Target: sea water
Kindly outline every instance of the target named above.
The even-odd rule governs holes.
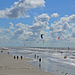
[[[50,48],[46,47],[48,48],[44,47],[9,47],[10,53],[11,54],[17,56],[18,55],[19,56],[23,55],[21,56],[31,58],[35,61],[30,61],[29,64],[31,64],[35,66],[35,68],[48,72],[51,72],[56,74],[57,75],[75,75],[75,49],[70,48],[72,49],[64,48]],[[39,60],[41,57],[41,62],[39,62]]]

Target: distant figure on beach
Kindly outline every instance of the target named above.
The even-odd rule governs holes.
[[[68,75],[68,73],[64,74],[67,75]]]
[[[68,56],[64,56],[64,59],[68,58],[66,57]]]
[[[9,55],[9,52],[8,53]]]
[[[17,60],[19,57],[20,56],[17,56]]]
[[[41,68],[41,58],[39,58],[39,68]]]
[[[40,57],[39,62],[41,62],[41,58]]]
[[[21,55],[21,61],[23,57]]]
[[[70,49],[68,46],[68,51]]]
[[[40,56],[37,56],[37,60],[39,57]]]
[[[35,53],[34,58],[36,58],[36,54]]]
[[[62,51],[61,54],[63,53]]]
[[[16,58],[14,55],[14,60]]]
[[[3,52],[2,49],[1,52]]]

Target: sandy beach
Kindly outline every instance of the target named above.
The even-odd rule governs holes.
[[[33,60],[28,58],[23,58],[22,61],[19,57],[18,61],[16,58],[15,60],[13,56],[11,56],[13,55],[0,53],[0,75],[56,75],[49,72],[45,72],[34,68],[35,67],[31,65],[26,62],[31,60]]]

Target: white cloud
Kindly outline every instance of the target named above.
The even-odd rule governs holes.
[[[75,15],[71,15],[70,17],[69,15],[69,20],[73,23],[75,23]]]
[[[54,13],[50,16],[53,17],[58,17],[59,16],[58,13]]]
[[[8,23],[10,24],[10,29],[14,29],[13,24],[12,22]]]
[[[50,17],[46,14],[41,14],[43,15],[40,15],[34,18],[33,25],[32,26],[20,23],[19,23],[15,25],[16,27],[14,33],[15,34],[11,37],[14,39],[25,40],[27,39],[31,41],[32,40],[37,40],[40,36],[41,31],[43,31],[47,28],[45,27],[48,26],[48,22]]]
[[[61,17],[60,22],[69,22],[69,16],[64,16],[66,17]]]
[[[75,38],[75,28],[72,28],[72,37]]]
[[[32,41],[38,41],[36,40],[41,41],[40,34],[44,33],[44,36],[45,42],[50,41],[57,41],[59,36],[61,37],[59,41],[65,41],[70,42],[68,41],[73,42],[74,42],[75,36],[75,26],[74,19],[74,15],[67,16],[63,17],[61,17],[59,21],[56,22],[55,20],[53,24],[52,22],[49,28],[49,20],[50,18],[48,14],[42,14],[36,17],[34,17],[34,20],[32,25],[30,25],[19,23],[15,25],[14,30],[12,30],[13,26],[13,23],[10,22],[10,26],[9,29],[4,28],[0,28],[0,39],[6,40],[6,42],[8,38],[10,41],[16,40],[14,41],[18,40],[16,41],[27,41],[25,40]]]
[[[33,22],[34,24],[38,22],[48,22],[50,18],[48,15],[49,14],[42,13],[44,14],[37,16],[39,17],[35,17]]]
[[[0,18],[18,18],[23,17],[21,18],[25,17],[29,17],[28,13],[27,15],[27,10],[28,10],[39,7],[45,6],[45,1],[43,0],[19,0],[18,2],[14,2],[13,6],[9,7],[11,8],[7,8],[4,10],[0,10]]]
[[[65,22],[63,26],[63,30],[66,30],[70,28],[68,27],[70,27],[68,23]]]
[[[46,29],[49,23],[48,22],[50,18],[48,15],[49,14],[44,14],[40,15],[34,18],[33,24],[30,28],[31,30],[34,34],[37,33],[39,35],[42,30]]]
[[[15,25],[16,27],[24,30],[25,28],[26,30],[26,28],[25,24],[19,23]]]
[[[73,32],[72,35],[73,38],[75,38],[75,32]]]
[[[51,24],[49,30],[50,30],[50,35],[51,35],[51,37],[55,38],[59,36],[63,36],[64,39],[65,36],[67,36],[66,39],[68,39],[73,37],[73,38],[75,38],[75,31],[74,32],[75,24],[74,21],[75,21],[75,15],[70,15],[70,16],[61,17],[61,19],[58,22],[55,21],[55,22]],[[72,37],[71,36],[70,34],[72,34]],[[68,37],[70,37],[68,38]],[[69,36],[70,35],[70,36]]]
[[[19,35],[23,33],[23,30],[19,29],[18,28],[15,32],[15,35]]]
[[[47,28],[45,27],[49,25],[49,23],[48,22],[50,18],[48,15],[49,14],[46,14],[42,13],[44,14],[37,16],[39,17],[35,17],[33,22],[33,26],[37,28],[36,29],[40,28],[41,29]]]
[[[35,38],[36,36],[36,39],[34,39],[30,38],[30,39],[35,40],[39,38],[42,30],[43,31],[47,28],[46,25],[47,27],[49,23],[48,22],[50,18],[47,14],[42,14],[34,18],[33,25],[29,28],[30,30],[33,34],[32,34],[29,36]]]

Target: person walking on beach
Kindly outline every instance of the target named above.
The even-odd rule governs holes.
[[[21,55],[21,61],[23,57]]]
[[[19,57],[20,56],[17,56],[17,61]]]
[[[39,62],[41,62],[41,58],[40,57]]]
[[[39,68],[41,68],[41,57],[39,60]]]
[[[9,52],[8,53],[9,55]]]
[[[14,55],[14,60],[16,58]]]
[[[34,58],[36,58],[36,54],[35,53]]]

